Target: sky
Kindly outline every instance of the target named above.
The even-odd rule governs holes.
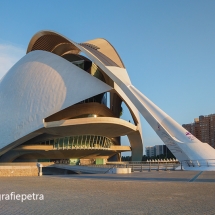
[[[54,0],[20,1],[2,0],[0,4],[0,80],[11,66],[24,56],[29,42],[33,35],[41,30],[50,30],[55,31],[77,42],[82,42],[97,38],[105,38],[113,45],[123,60],[133,85],[180,124],[190,123],[200,115],[207,115],[215,112],[214,84],[215,74],[215,1],[209,0],[182,0],[178,1],[166,0],[116,0],[105,0],[101,1],[95,0],[64,0],[60,1]],[[144,147],[163,143],[141,116],[142,129],[144,141]],[[130,117],[125,109],[123,116],[128,121]]]

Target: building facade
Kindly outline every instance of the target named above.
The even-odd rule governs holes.
[[[172,155],[170,151],[167,147],[166,145],[157,145],[153,146],[145,147],[146,155],[148,157],[156,157],[162,155],[164,155],[166,158],[170,156],[172,157]]]
[[[0,83],[0,162],[27,161],[35,161],[39,159],[100,159],[119,160],[121,151],[131,151],[133,161],[141,161],[143,152],[142,132],[139,115],[140,112],[155,132],[179,161],[191,161],[197,165],[205,164],[206,159],[215,159],[215,151],[211,146],[200,141],[152,102],[132,84],[125,66],[116,50],[107,40],[99,38],[81,43],[77,43],[55,32],[49,31],[40,31],[33,36],[29,43],[26,55],[11,68],[3,78]],[[130,112],[133,123],[120,119],[122,110],[121,103],[125,103]],[[128,136],[130,146],[123,146],[120,136]],[[202,130],[207,134],[207,128]]]
[[[193,123],[187,124],[183,124],[182,126],[202,142],[207,143],[214,148],[215,148],[215,114],[211,114],[209,115],[204,116],[202,115],[198,117],[200,118],[195,118]]]
[[[156,153],[155,147],[154,146],[150,146],[145,148],[147,158],[148,157],[154,157]]]

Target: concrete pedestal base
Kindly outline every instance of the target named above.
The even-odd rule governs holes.
[[[131,173],[131,168],[114,168],[108,171],[110,172],[107,173],[118,174],[126,174]]]

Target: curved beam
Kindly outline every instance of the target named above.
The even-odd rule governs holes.
[[[67,150],[50,150],[46,151],[42,150],[25,150],[19,149],[15,150],[15,149],[5,154],[0,158],[0,162],[12,162],[16,159],[19,158],[28,160],[28,159],[32,160],[33,159],[43,159],[47,158],[52,159],[72,159],[70,158],[94,159],[95,157],[99,158],[108,158],[116,154],[122,150],[108,149],[110,150],[96,149],[87,149]],[[126,151],[130,149],[125,150]]]
[[[84,43],[92,44],[99,48],[98,50],[97,48],[98,51],[102,53],[116,63],[119,67],[124,68],[125,68],[125,67],[122,60],[119,55],[115,49],[111,44],[110,42],[103,38],[96,38],[98,39],[90,40]]]
[[[181,161],[185,160],[189,160],[197,162],[197,160],[201,166],[201,162],[205,163],[205,160],[211,159],[215,159],[215,149],[210,146],[209,144],[203,143],[196,138],[169,116],[152,102],[132,85],[127,86],[128,92],[132,96],[135,103],[136,103],[139,110],[164,143],[167,145],[171,152],[175,155],[177,159]],[[125,86],[122,88],[126,88]]]
[[[70,51],[77,54],[81,51],[75,46],[65,37],[55,32],[51,31],[39,31],[34,35],[30,41],[27,49],[27,53],[28,53],[34,50],[43,50],[52,52],[60,56],[69,51]],[[99,52],[100,52],[106,56],[114,62],[121,68],[125,68],[125,67],[122,60],[117,52],[110,42],[103,38],[98,38],[96,39],[90,40],[83,43],[81,44],[92,45],[96,47],[97,47]],[[46,44],[49,43],[49,45]]]
[[[61,56],[63,54],[68,52],[69,51],[72,53],[77,54],[81,51],[68,40],[64,37],[54,32],[50,31],[39,31],[33,36],[29,43],[26,54],[27,53],[28,53],[35,50],[42,50],[52,52]],[[64,44],[67,44],[67,47],[64,46]]]
[[[112,117],[116,117],[111,110],[104,105],[99,103],[93,102],[89,103],[77,104],[69,107],[46,118],[45,117],[45,122],[47,122],[63,120],[74,118],[77,118],[82,115],[93,114],[97,115],[98,116]]]
[[[99,135],[109,137],[115,137],[127,135],[129,134],[137,131],[137,127],[131,123],[130,123],[126,121],[118,118],[108,117],[91,117],[89,118],[81,118],[75,119],[65,120],[50,122],[44,122],[45,132],[45,133],[52,134],[57,134],[61,136],[66,136],[90,134]]]
[[[30,151],[16,151],[13,150],[9,151],[1,156],[0,158],[0,162],[12,162],[16,159],[24,155],[32,154],[32,152]],[[35,158],[32,159],[37,159],[39,153],[37,151],[37,157]],[[45,158],[45,156],[41,157],[44,158]],[[41,152],[40,155],[42,155]]]

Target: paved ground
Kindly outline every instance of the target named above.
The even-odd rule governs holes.
[[[135,173],[127,175],[81,175],[59,176],[28,177],[0,178],[0,194],[9,194],[14,191],[17,194],[30,194],[35,193],[44,195],[44,201],[36,200],[20,202],[15,200],[9,201],[4,200],[0,201],[0,214],[54,214],[133,214],[202,214],[215,214],[215,172],[199,172],[177,171],[166,172],[162,171],[158,172],[154,171],[150,172]]]

